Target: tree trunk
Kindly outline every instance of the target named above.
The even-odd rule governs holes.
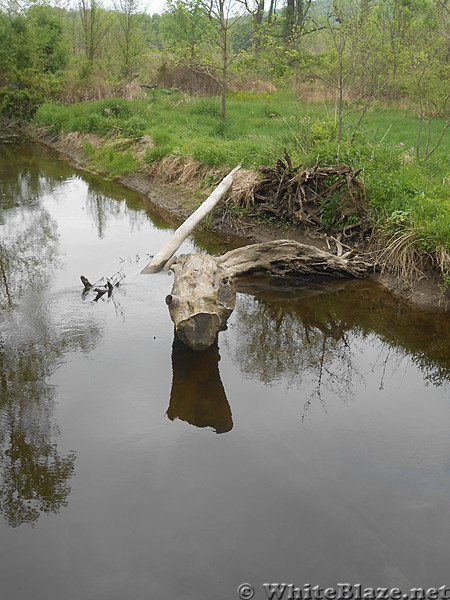
[[[372,265],[356,259],[346,259],[307,245],[288,240],[279,240],[248,246],[231,251],[217,258],[207,255],[193,254],[181,257],[171,268],[176,273],[172,292],[166,299],[177,337],[194,350],[206,350],[216,341],[219,331],[225,330],[227,321],[235,306],[236,294],[233,280],[256,273],[266,273],[281,277],[322,276],[332,277],[363,277],[368,275]]]
[[[273,242],[266,242],[247,246],[230,251],[216,259],[217,264],[226,270],[230,278],[235,278],[259,272],[285,277],[314,276],[352,277],[359,278],[367,276],[373,265],[359,260],[342,258],[312,246],[299,243],[292,240],[277,240]]]
[[[226,20],[223,25],[223,36],[222,59],[222,68],[221,91],[221,117],[222,121],[226,121],[226,104],[228,65],[228,24]],[[224,15],[221,15],[222,20]]]

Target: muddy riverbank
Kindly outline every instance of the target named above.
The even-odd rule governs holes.
[[[244,216],[234,217],[224,216],[224,209],[219,206],[208,220],[207,226],[210,231],[218,232],[236,246],[282,239],[290,239],[315,246],[321,249],[333,252],[336,247],[331,244],[327,235],[310,227],[296,226],[274,220],[265,223],[253,218]],[[203,192],[203,196],[193,187],[162,183],[145,173],[137,172],[115,178],[116,182],[143,195],[157,214],[175,226],[181,224],[207,195],[208,191]],[[437,273],[430,269],[413,285],[385,271],[381,273],[374,270],[372,277],[392,293],[424,310],[448,313],[450,302],[450,289],[443,295],[440,285],[440,279]],[[57,151],[62,160],[69,161],[71,165],[84,170],[92,170],[83,152],[83,140],[79,137],[70,144],[64,139],[45,136],[37,139],[45,147]]]

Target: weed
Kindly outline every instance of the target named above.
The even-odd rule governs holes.
[[[123,137],[137,139],[142,138],[146,131],[147,127],[147,121],[139,116],[132,116],[123,123],[121,127],[121,132]]]
[[[195,101],[191,103],[190,110],[191,114],[196,115],[209,116],[216,117],[220,117],[221,111],[219,107],[216,102],[212,99],[206,98],[195,100]]]

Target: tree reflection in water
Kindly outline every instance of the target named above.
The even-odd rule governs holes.
[[[330,391],[346,401],[354,395],[357,382],[361,383],[363,378],[354,364],[347,323],[326,306],[322,307],[315,302],[301,304],[301,311],[297,302],[284,298],[265,300],[261,298],[248,296],[240,296],[236,308],[239,327],[234,350],[234,359],[243,373],[256,377],[267,384],[283,380],[290,385],[301,386],[305,376],[313,376],[315,381],[313,390],[304,405],[303,420],[312,402],[316,399],[325,407],[323,396],[324,389]],[[308,296],[312,296],[313,288],[309,290]],[[313,297],[320,293],[317,289]]]
[[[282,380],[300,387],[305,376],[314,379],[313,389],[304,405],[303,420],[310,406],[317,400],[325,407],[323,391],[327,390],[345,401],[354,397],[358,387],[365,382],[364,375],[355,367],[354,352],[362,341],[380,349],[376,365],[383,364],[380,384],[382,386],[387,363],[395,360],[395,367],[404,359],[412,360],[422,371],[425,379],[438,386],[450,380],[450,367],[448,351],[448,341],[450,334],[449,321],[446,316],[419,311],[388,294],[374,282],[340,282],[326,283],[308,282],[294,289],[290,287],[273,287],[273,280],[263,279],[239,283],[242,291],[251,290],[255,296],[239,295],[234,324],[236,332],[233,350],[234,359],[243,373],[259,379],[266,384]]]
[[[0,288],[0,308],[13,305],[15,299],[28,290],[38,287],[47,285],[51,270],[56,266],[58,259],[58,242],[56,224],[44,209],[36,209],[23,215],[17,214],[15,218],[10,218],[4,232],[0,246],[0,279],[2,284]]]
[[[136,198],[126,194],[126,190],[121,190],[116,184],[110,185],[105,181],[101,181],[101,189],[97,179],[86,176],[88,187],[86,202],[87,215],[88,213],[96,229],[99,239],[104,239],[107,230],[112,221],[125,217],[132,231],[139,230],[140,226],[147,223],[148,219],[142,208],[141,202]],[[119,189],[122,193],[118,194]]]
[[[63,360],[65,353],[80,350],[88,352],[97,344],[101,336],[101,331],[96,323],[77,323],[72,305],[65,310],[56,305],[42,306],[37,311],[23,302],[17,308],[0,312],[0,476],[2,480],[0,492],[0,510],[9,526],[16,527],[24,523],[34,524],[42,513],[57,512],[67,504],[70,491],[70,479],[74,471],[75,453],[60,454],[57,444],[59,430],[54,420],[55,400],[55,390],[48,382],[49,378]]]
[[[9,526],[16,527],[24,523],[34,524],[42,513],[54,513],[67,504],[70,491],[70,479],[74,471],[75,454],[72,450],[63,456],[57,447],[58,428],[54,420],[55,391],[48,381],[66,352],[91,349],[99,340],[101,332],[96,323],[79,323],[73,306],[64,303],[64,308],[55,301],[45,297],[45,290],[51,280],[51,274],[59,260],[57,227],[49,214],[41,205],[39,199],[45,186],[52,185],[35,171],[26,172],[30,166],[17,164],[15,173],[1,173],[0,194],[0,409],[0,510]]]

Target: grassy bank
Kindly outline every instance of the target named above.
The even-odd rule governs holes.
[[[402,109],[375,108],[369,111],[360,126],[354,130],[360,114],[351,115],[344,123],[343,141],[337,145],[333,106],[305,104],[288,93],[262,94],[239,92],[229,96],[226,122],[220,121],[220,103],[212,98],[196,98],[171,90],[152,90],[143,98],[131,101],[116,99],[67,106],[51,104],[42,105],[35,116],[35,124],[44,132],[52,136],[77,132],[87,136],[83,149],[88,159],[95,168],[113,177],[140,170],[154,169],[165,159],[164,175],[170,178],[170,165],[182,165],[206,185],[212,184],[215,177],[240,163],[247,169],[256,170],[259,165],[273,165],[286,147],[294,163],[312,167],[319,158],[321,165],[347,163],[358,169],[365,184],[368,206],[367,216],[376,240],[387,249],[384,259],[402,278],[411,275],[430,258],[442,273],[444,287],[450,285],[450,258],[449,144],[446,138],[427,160],[420,160],[425,150],[426,139],[422,140],[418,160],[416,154],[418,120],[412,112]],[[444,123],[437,121],[432,123],[430,149],[438,138]],[[323,224],[332,228],[334,206],[330,204],[323,212],[327,219]],[[178,161],[168,161],[166,157],[178,157]]]

